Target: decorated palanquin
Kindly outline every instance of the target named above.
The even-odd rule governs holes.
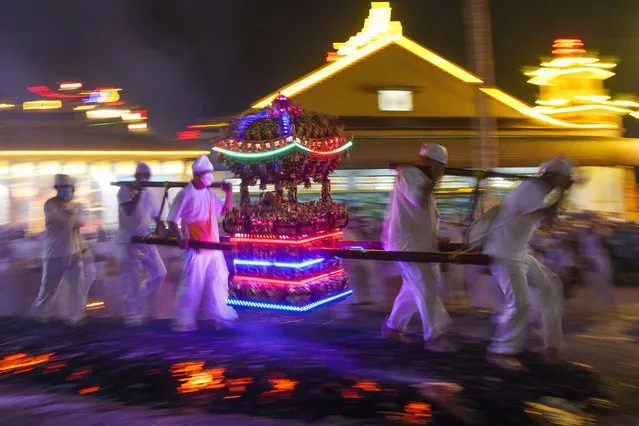
[[[336,117],[304,111],[284,96],[278,96],[269,107],[239,117],[231,124],[229,136],[215,144],[214,149],[221,159],[240,180],[240,204],[225,216],[222,226],[230,236],[233,255],[233,270],[231,275],[229,305],[303,312],[351,294],[345,272],[337,258],[313,254],[313,247],[336,247],[348,222],[347,204],[332,202],[330,186],[330,176],[352,144],[343,134],[343,128]],[[313,184],[322,186],[319,201],[298,203],[298,185],[311,188]],[[259,184],[260,192],[258,200],[252,200],[248,188]]]

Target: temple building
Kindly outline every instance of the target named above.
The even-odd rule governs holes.
[[[44,201],[53,195],[52,180],[55,173],[66,173],[77,179],[76,199],[84,205],[90,230],[102,227],[110,228],[117,225],[117,188],[110,185],[111,181],[132,179],[136,160],[143,160],[151,166],[156,179],[167,180],[184,180],[188,178],[189,164],[195,157],[210,152],[210,147],[200,142],[166,140],[153,134],[147,127],[146,112],[123,102],[117,88],[101,88],[84,90],[81,83],[63,83],[55,90],[42,86],[29,87],[30,98],[22,102],[6,100],[0,102],[0,225],[13,225],[23,227],[32,232],[39,232],[44,227],[43,208]]]
[[[392,185],[393,172],[388,169],[389,163],[415,162],[418,145],[425,141],[440,142],[448,148],[451,167],[474,167],[477,154],[477,131],[474,125],[478,116],[476,97],[479,90],[487,95],[489,113],[495,118],[499,168],[509,172],[534,173],[541,162],[555,155],[567,156],[579,166],[579,173],[589,179],[588,183],[574,190],[571,202],[575,209],[613,213],[628,218],[636,217],[639,210],[634,167],[639,165],[639,140],[624,137],[623,115],[638,117],[639,106],[632,97],[611,97],[606,90],[603,82],[614,75],[615,61],[602,59],[584,50],[582,41],[571,39],[556,40],[550,58],[543,58],[539,67],[524,70],[529,83],[539,86],[537,106],[531,106],[496,87],[485,87],[479,77],[405,36],[400,22],[391,20],[391,8],[389,2],[374,2],[361,31],[344,42],[334,44],[325,65],[255,101],[250,109],[265,107],[280,93],[307,109],[339,116],[356,143],[332,183],[346,187],[357,181],[371,189],[385,191]],[[201,133],[188,135],[194,137],[214,137],[224,133],[225,119],[199,124]],[[443,186],[460,189],[473,185],[469,180],[449,177]],[[508,182],[493,182],[507,188]]]

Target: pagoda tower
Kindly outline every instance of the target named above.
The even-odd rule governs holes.
[[[536,110],[541,113],[573,123],[587,123],[612,124],[622,130],[622,117],[629,114],[639,118],[639,105],[633,97],[627,96],[612,97],[604,86],[604,81],[615,75],[614,70],[618,62],[612,58],[601,58],[594,52],[588,52],[580,39],[556,39],[553,44],[552,57],[542,59],[539,67],[524,69],[524,74],[529,77],[528,82],[539,87]]]

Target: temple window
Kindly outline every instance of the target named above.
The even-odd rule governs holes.
[[[406,90],[378,90],[378,109],[381,111],[413,111],[413,92]]]

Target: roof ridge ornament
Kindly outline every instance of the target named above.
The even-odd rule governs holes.
[[[371,2],[371,6],[368,17],[365,19],[363,28],[356,35],[352,36],[345,42],[332,43],[335,50],[327,53],[327,62],[333,62],[351,54],[384,36],[390,35],[397,36],[402,36],[402,26],[400,21],[391,21],[391,11],[390,2]]]

